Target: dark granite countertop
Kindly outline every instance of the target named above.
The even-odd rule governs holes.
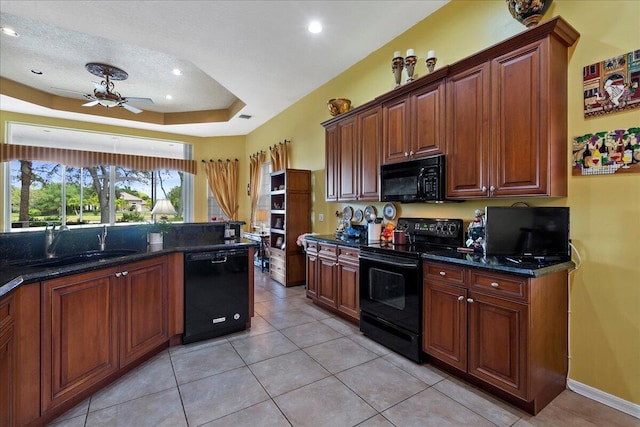
[[[461,265],[493,271],[530,277],[538,277],[560,271],[565,271],[573,269],[575,265],[572,261],[560,262],[515,262],[504,257],[484,256],[478,253],[461,253],[454,250],[442,250],[422,254],[422,259],[426,260],[443,262]],[[368,246],[368,242],[366,237],[362,238],[357,238],[337,237],[334,235],[309,235],[304,239],[320,242],[360,248]]]
[[[160,250],[152,250],[140,251],[127,255],[106,259],[94,260],[61,266],[50,267],[22,265],[0,265],[0,298],[6,294],[21,285],[73,274],[105,268],[177,252],[183,252],[204,251],[250,247],[258,247],[258,242],[242,239],[234,243],[178,242],[174,246],[170,246]]]

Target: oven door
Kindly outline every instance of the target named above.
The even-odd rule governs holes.
[[[370,252],[363,248],[360,254],[360,309],[365,314],[371,315],[415,333],[420,333],[421,279],[419,258]]]

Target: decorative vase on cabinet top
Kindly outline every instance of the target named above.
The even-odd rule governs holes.
[[[534,27],[538,24],[542,17],[549,7],[553,0],[506,0],[506,2],[512,17],[524,25],[528,28]]]

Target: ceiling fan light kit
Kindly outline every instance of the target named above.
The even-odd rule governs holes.
[[[126,98],[121,96],[119,92],[115,91],[115,86],[112,80],[126,80],[128,77],[128,73],[121,69],[107,64],[97,63],[88,63],[84,66],[90,73],[105,79],[100,83],[94,82],[95,87],[92,95],[84,96],[91,101],[82,105],[89,107],[100,105],[107,108],[118,107],[124,108],[133,113],[137,114],[143,111],[126,103],[133,98]],[[141,102],[154,103],[150,98],[136,98],[137,101]]]

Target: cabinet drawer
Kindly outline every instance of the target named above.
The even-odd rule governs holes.
[[[528,280],[525,278],[521,278],[514,276],[507,276],[494,273],[489,273],[482,271],[472,269],[470,272],[469,289],[498,297],[513,299],[526,302],[529,298],[528,285]]]
[[[463,267],[450,264],[428,262],[424,262],[423,273],[424,279],[437,279],[451,284],[464,285],[465,280],[464,276],[465,268]]]
[[[270,269],[284,269],[285,267],[285,259],[278,257],[271,257],[270,260]]]
[[[313,253],[317,254],[318,250],[318,242],[314,241],[307,241],[306,250],[309,253]]]
[[[355,248],[342,246],[338,246],[338,258],[341,262],[345,262],[353,264],[359,264],[359,259],[358,259],[360,251]]]
[[[337,245],[331,244],[325,244],[321,243],[320,242],[319,247],[318,255],[321,257],[335,259],[337,256]]]
[[[14,319],[14,300],[13,295],[9,297],[5,298],[0,302],[0,330],[6,326],[12,323]]]
[[[274,264],[274,261],[282,261],[284,264],[285,256],[285,255],[283,251],[271,248],[270,253],[270,263]]]

